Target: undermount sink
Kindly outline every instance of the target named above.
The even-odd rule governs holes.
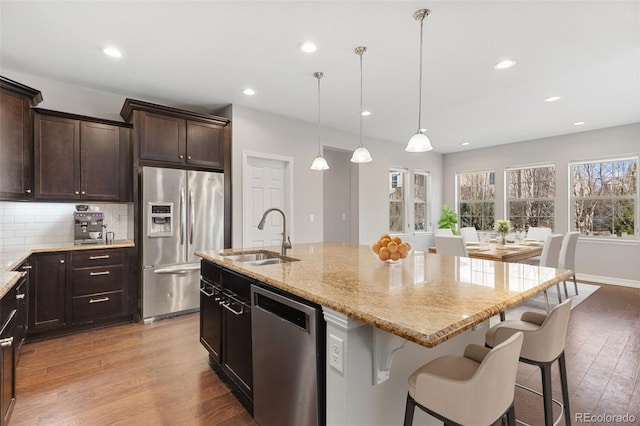
[[[259,251],[238,252],[227,254],[221,254],[222,257],[233,261],[255,266],[288,263],[299,260],[281,255],[270,251],[261,250]]]

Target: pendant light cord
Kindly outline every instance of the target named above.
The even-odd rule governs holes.
[[[320,80],[322,77],[322,73],[318,73],[317,79],[318,83],[318,156],[321,156],[321,129],[320,120],[321,116],[320,109],[321,102],[320,101]]]
[[[417,133],[421,133],[421,122],[422,100],[422,91],[423,69],[423,32],[424,14],[420,19],[420,47],[419,62],[420,60],[419,67],[419,96],[418,119],[418,129]]]
[[[320,95],[321,97],[320,83],[320,79],[324,77],[322,72],[316,72],[312,75],[317,79],[318,95],[318,118],[317,122],[318,126],[318,156],[321,157],[321,120],[320,122],[321,116],[321,102]]]
[[[361,50],[363,51],[359,54],[360,58],[360,115],[360,145],[358,146],[362,147],[363,145],[363,121],[362,117],[363,103],[363,61],[362,57],[364,53],[365,50]]]

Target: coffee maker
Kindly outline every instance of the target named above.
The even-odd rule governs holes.
[[[104,213],[96,211],[74,211],[74,245],[93,244],[104,244],[103,229]]]

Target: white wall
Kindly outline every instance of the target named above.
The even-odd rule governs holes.
[[[505,204],[504,167],[550,162],[556,165],[556,175],[555,232],[564,233],[568,231],[569,223],[569,182],[568,165],[570,161],[603,158],[610,156],[640,153],[640,123],[629,125],[553,137],[444,155],[444,202],[451,206],[455,205],[455,172],[492,169],[496,170],[496,218],[505,217]],[[576,270],[579,277],[604,282],[636,286],[640,286],[640,241],[619,239],[597,240],[580,238],[576,254]],[[636,232],[640,227],[640,223],[636,223]]]
[[[323,241],[323,173],[310,170],[310,164],[317,155],[317,124],[297,120],[241,106],[235,104],[232,108],[233,174],[234,189],[233,198],[233,246],[240,247],[242,243],[242,159],[244,151],[256,152],[294,157],[294,181],[293,196],[294,202],[292,243]],[[390,166],[406,167],[411,170],[418,169],[432,171],[433,210],[439,212],[442,198],[442,155],[435,153],[409,154],[404,151],[404,146],[366,137],[364,143],[372,154],[375,161],[357,166],[357,189],[359,205],[359,240],[361,244],[368,244],[377,240],[382,233],[388,232],[388,172]],[[345,146],[357,147],[358,139],[357,135],[329,128],[322,128],[323,143],[326,147],[341,149]],[[418,248],[424,250],[430,243],[430,233],[419,236],[404,236]],[[309,214],[315,215],[314,223],[309,222]]]

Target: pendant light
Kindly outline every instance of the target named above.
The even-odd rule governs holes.
[[[321,151],[321,136],[320,113],[320,79],[324,77],[322,72],[316,72],[312,75],[317,79],[318,89],[318,151],[318,155],[313,161],[311,167],[312,170],[318,170],[320,171],[329,169],[328,163],[323,157]]]
[[[362,59],[362,55],[366,52],[367,48],[363,46],[360,46],[355,49],[355,53],[360,57],[360,115],[359,113],[360,121],[360,143],[357,149],[353,153],[351,160],[351,162],[358,163],[364,163],[371,162],[372,158],[368,150],[363,145],[363,130],[362,132],[363,124],[362,120],[363,104],[363,94]]]
[[[408,152],[425,152],[433,150],[433,147],[429,139],[425,133],[424,135],[421,125],[422,101],[422,86],[423,44],[423,25],[425,17],[430,14],[430,9],[421,9],[414,13],[414,19],[420,22],[420,53],[419,76],[419,97],[418,120],[418,128],[416,134],[411,137],[405,150]]]

